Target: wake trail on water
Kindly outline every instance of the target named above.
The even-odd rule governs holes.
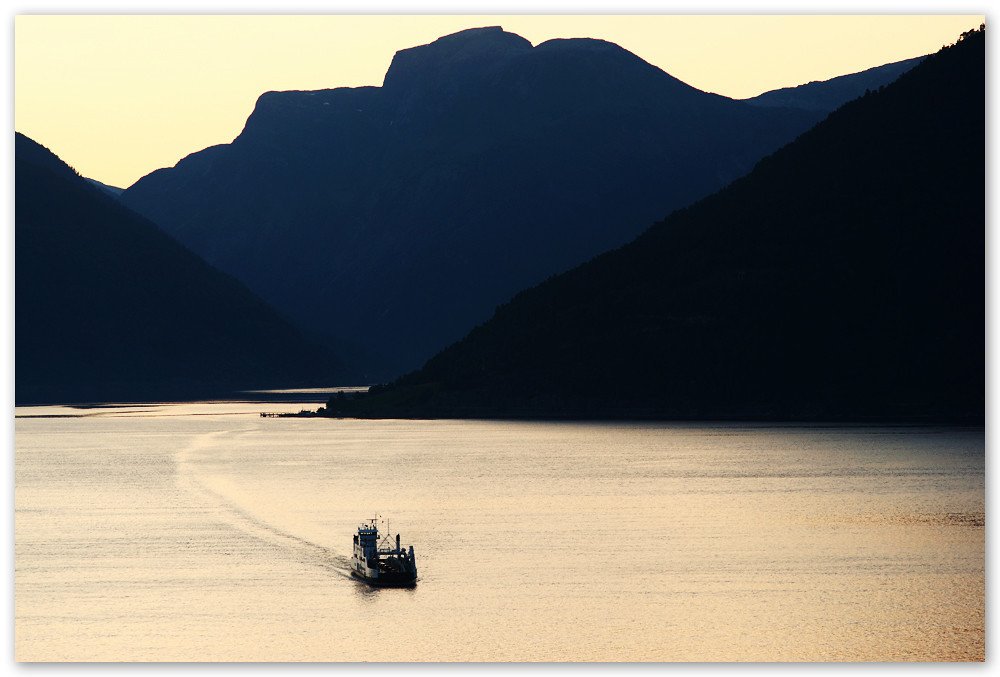
[[[312,566],[318,566],[330,572],[351,579],[351,567],[349,557],[333,549],[295,534],[268,521],[211,487],[200,474],[193,459],[196,455],[221,445],[221,439],[235,432],[227,430],[212,432],[197,436],[192,442],[177,452],[176,460],[178,483],[189,491],[206,499],[218,508],[218,514],[226,523],[251,536],[287,551],[293,559]]]

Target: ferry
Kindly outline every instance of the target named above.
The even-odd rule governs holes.
[[[384,543],[380,543],[376,518],[360,526],[354,538],[353,554],[351,559],[352,575],[371,585],[381,587],[412,587],[416,585],[417,571],[413,546],[405,550],[400,545],[400,535],[396,534],[394,548],[387,536]]]

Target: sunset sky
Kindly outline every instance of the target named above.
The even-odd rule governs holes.
[[[266,91],[380,84],[394,52],[470,27],[499,25],[537,44],[556,37],[593,37],[613,41],[693,86],[735,98],[749,97],[771,89],[824,79],[931,52],[984,21],[982,16],[637,16],[477,16],[431,15],[409,16],[41,16],[23,15],[15,17],[15,128],[48,147],[84,175],[124,188],[144,175],[207,146],[231,141],[240,131],[258,96]]]

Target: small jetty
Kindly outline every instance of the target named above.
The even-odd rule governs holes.
[[[279,418],[277,417],[288,416],[280,412],[260,412],[260,417],[265,418]]]

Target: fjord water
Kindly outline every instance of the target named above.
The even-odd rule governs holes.
[[[47,407],[17,408],[15,479],[15,646],[17,660],[321,661],[492,660],[982,660],[984,656],[984,430],[979,428],[800,426],[291,419],[261,419],[258,410],[297,410],[303,405],[220,402],[79,409]],[[349,578],[348,559],[355,526],[376,512],[389,517],[389,530],[415,546],[421,580],[413,590],[376,590]]]

